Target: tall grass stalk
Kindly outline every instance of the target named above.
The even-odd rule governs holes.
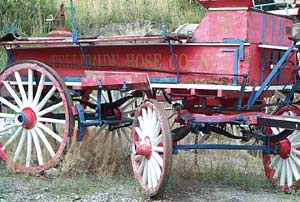
[[[77,25],[79,29],[95,27],[97,28],[109,23],[123,23],[135,21],[142,21],[147,20],[159,27],[163,24],[165,24],[171,29],[173,29],[184,23],[198,23],[201,19],[205,12],[205,10],[193,0],[110,0],[73,0],[75,6],[76,12]],[[71,25],[70,0],[29,0],[25,1],[13,0],[1,0],[0,9],[0,34],[6,33],[5,27],[8,27],[13,24],[18,28],[21,35],[24,36],[44,36],[48,31],[48,25],[45,21],[50,14],[54,15],[57,9],[62,2],[66,8],[67,24],[69,28]]]
[[[106,1],[100,0],[85,0],[83,1],[74,1],[76,12],[77,25],[79,29],[95,27],[97,28],[109,23],[122,23],[147,20],[159,28],[160,28],[162,24],[165,24],[172,30],[184,23],[199,23],[205,12],[204,8],[197,4],[195,0],[190,1],[184,0],[110,0]],[[67,25],[70,26],[71,22],[70,13],[67,8]],[[68,7],[69,5],[69,0],[63,0],[62,2]],[[54,0],[59,4],[62,1]]]

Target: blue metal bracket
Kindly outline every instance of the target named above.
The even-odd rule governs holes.
[[[81,142],[83,138],[84,134],[84,123],[86,122],[85,119],[83,110],[81,104],[77,104],[75,105],[78,113],[78,130],[79,128],[77,139],[78,142]]]
[[[13,64],[15,60],[14,57],[13,53],[9,50],[11,49],[7,49],[4,45],[4,48],[6,52],[7,56],[7,60],[6,67],[7,67],[12,64]]]
[[[88,69],[89,71],[91,67],[90,56],[89,59],[87,58],[85,53],[84,52],[82,45],[79,43],[78,42],[78,47],[79,45],[81,55],[85,63],[87,71]]]
[[[150,83],[170,83],[174,84],[178,83],[178,79],[177,78],[173,78],[169,77],[170,78],[166,77],[150,77]]]
[[[191,120],[191,126],[196,127],[205,127],[205,124],[217,124],[228,123],[233,122],[238,124],[249,125],[249,123],[245,117],[241,115],[239,115],[235,118],[237,119],[231,119],[215,120],[213,117],[209,120],[192,120],[198,117],[193,117],[192,115],[186,114],[186,120]],[[180,117],[184,118],[183,116]]]
[[[11,27],[6,26],[5,28],[5,32],[7,33],[11,33],[15,35],[15,36],[19,36],[19,31],[17,27],[13,24],[11,25],[9,26]]]
[[[264,7],[275,6],[280,6],[284,5],[285,7],[286,16],[287,15],[289,15],[289,12],[288,11],[290,3],[282,2],[278,3],[268,3],[255,5],[253,8],[256,9],[264,11]]]
[[[227,44],[238,44],[239,46],[239,57],[240,61],[243,61],[244,59],[244,51],[245,53],[244,49],[245,50],[244,46],[245,42],[243,40],[239,39],[224,39],[224,43]]]
[[[98,120],[102,120],[101,104],[102,90],[103,89],[102,82],[100,79],[98,82],[98,86],[97,99],[97,103],[96,113],[95,115],[97,119],[98,117]]]
[[[247,105],[247,109],[250,109],[262,93],[273,80],[280,71],[280,69],[281,67],[295,47],[295,45],[293,42],[292,44],[280,59],[276,65],[270,73],[266,79],[262,84],[258,91],[251,96],[248,101]]]
[[[167,30],[165,25],[162,25],[162,35],[163,39],[167,41],[168,43],[169,48],[171,55],[172,61],[176,71],[177,81],[176,83],[180,82],[180,76],[178,64],[177,64],[173,48],[170,40],[167,35]]]
[[[233,81],[232,85],[237,86],[238,84],[238,56],[239,58],[238,50],[236,49],[225,49],[221,51],[224,52],[232,52],[234,53],[234,57],[233,72],[234,76],[233,77]]]
[[[70,0],[71,13],[72,17],[72,42],[75,43],[76,43],[76,42],[79,37],[79,36],[76,26],[76,21],[75,12],[75,8],[73,2],[73,0]]]
[[[286,97],[284,101],[284,103],[285,105],[289,103],[292,97],[298,88],[299,88],[300,84],[300,80],[298,77],[295,84],[293,84],[292,88],[289,93]]]

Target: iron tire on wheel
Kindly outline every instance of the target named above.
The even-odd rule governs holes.
[[[2,73],[0,77],[0,90],[1,94],[0,99],[0,119],[2,123],[0,130],[0,157],[11,167],[17,171],[21,172],[34,173],[43,171],[55,165],[65,149],[69,136],[73,135],[74,121],[71,108],[73,102],[65,84],[61,78],[53,69],[42,63],[35,61],[21,61],[6,68]]]
[[[172,150],[172,142],[169,125],[166,113],[156,100],[146,100],[137,110],[133,123],[131,138],[131,159],[134,173],[144,192],[151,197],[159,196],[164,190],[168,179],[171,166]]]
[[[273,135],[275,135],[273,139],[271,139],[271,147],[278,143],[279,147],[279,154],[275,155],[269,154],[263,154],[263,162],[266,176],[272,183],[274,185],[283,191],[288,192],[293,189],[299,186],[300,182],[300,131],[298,130],[292,131],[288,136],[284,138],[279,138],[275,136],[280,132],[284,130],[280,128],[273,127],[267,128],[267,130],[271,130]],[[293,105],[286,105],[278,110],[274,115],[296,116],[300,116],[300,110],[299,106]]]

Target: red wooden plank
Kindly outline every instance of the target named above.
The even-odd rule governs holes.
[[[198,2],[204,6],[206,8],[212,8],[229,7],[252,7],[253,5],[253,1],[251,0],[198,0]]]

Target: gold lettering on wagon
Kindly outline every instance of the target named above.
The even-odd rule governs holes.
[[[51,55],[50,58],[51,61],[55,66],[59,66],[61,64],[79,64],[84,65],[86,61],[86,59],[89,63],[89,64],[97,66],[97,65],[106,66],[104,65],[111,66],[116,66],[119,64],[119,60],[120,56],[117,54],[91,54],[93,55],[86,54],[85,56],[74,54],[70,55]],[[78,66],[73,66],[76,67]]]
[[[106,66],[104,65],[111,66],[117,66],[119,63],[119,55],[117,54],[111,54],[113,55],[107,54],[96,54],[91,56],[91,60],[90,61],[91,65],[101,65]]]
[[[187,54],[175,54],[175,59],[177,63],[178,67],[180,70],[184,70],[186,71],[192,69],[189,65],[189,58]],[[175,69],[174,64],[172,56],[170,56],[169,61],[169,68],[171,69]]]
[[[126,54],[126,66],[133,67],[141,67],[158,69],[161,68],[162,55],[160,54],[147,54],[140,53],[136,54]]]
[[[51,55],[50,59],[53,64],[58,67],[62,64],[67,64],[72,65],[74,64],[73,68],[78,68],[79,63],[84,66],[86,61],[87,60],[91,66],[123,66],[143,68],[148,68],[159,69],[164,68],[166,71],[168,67],[172,71],[174,67],[172,56],[163,57],[162,53],[145,53],[147,54],[141,53],[133,54],[129,54],[86,54],[83,58],[83,56],[79,54],[55,55]],[[189,55],[183,53],[181,54],[175,54],[175,58],[178,66],[180,70],[191,70]],[[204,56],[200,56],[200,62],[201,60],[208,69],[208,65]]]

